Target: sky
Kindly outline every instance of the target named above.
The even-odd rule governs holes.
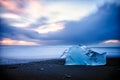
[[[118,0],[0,0],[0,44],[3,45],[72,45],[77,44],[94,45],[119,46],[120,44],[120,35],[119,31],[120,23],[120,1]]]

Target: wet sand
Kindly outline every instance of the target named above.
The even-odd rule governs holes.
[[[119,62],[120,58],[111,58],[107,59],[107,64],[103,66],[84,66],[80,65],[68,66],[64,65],[65,60],[63,59],[56,59],[43,61],[37,62],[26,63],[22,64],[6,65],[0,65],[0,80],[120,80],[120,75],[119,77],[120,69]]]

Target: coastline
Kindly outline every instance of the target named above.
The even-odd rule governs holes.
[[[64,65],[65,60],[63,59],[54,59],[41,61],[37,62],[38,61],[34,62],[20,64],[4,65],[0,65],[0,71],[1,71],[0,73],[1,77],[0,77],[1,79],[0,80],[119,80],[118,78],[118,76],[119,78],[118,73],[120,70],[119,62],[120,58],[107,58],[107,64],[103,66],[88,66],[78,65],[68,66]]]

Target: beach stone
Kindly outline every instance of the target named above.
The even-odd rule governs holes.
[[[40,68],[41,71],[45,70],[43,69],[45,68]]]
[[[70,79],[72,76],[68,74],[64,74],[64,78],[66,78],[70,80]]]

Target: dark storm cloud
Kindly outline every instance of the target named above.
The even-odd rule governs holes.
[[[38,33],[38,32],[25,28],[20,28],[11,26],[8,24],[2,19],[0,21],[0,40],[2,40],[6,38],[8,38],[14,40],[19,40],[17,41],[22,40],[27,41],[31,41],[35,42],[39,44],[40,42],[40,45],[42,41],[43,44],[48,44],[46,43],[50,44],[54,44],[53,43],[56,42],[56,39],[55,41],[53,37],[52,40],[49,35],[41,34]],[[49,42],[50,42],[52,43],[48,43]]]
[[[1,35],[0,33],[0,39],[9,38],[15,40],[28,40],[28,41],[32,39],[38,39],[39,38],[38,35],[40,35],[36,32],[29,30],[21,28],[11,27],[13,26],[8,25],[4,22],[2,21],[4,20],[1,20],[0,25],[0,31]]]
[[[82,20],[78,21],[75,21],[67,22],[66,27],[65,29],[60,32],[59,32],[55,34],[51,34],[50,36],[54,36],[52,38],[57,40],[61,43],[66,44],[73,44],[84,43],[82,44],[98,43],[102,41],[107,40],[115,39],[120,40],[120,35],[119,31],[120,23],[119,24],[120,20],[120,6],[119,6],[115,4],[105,4],[105,5],[99,8],[97,13],[91,15],[87,17]]]

